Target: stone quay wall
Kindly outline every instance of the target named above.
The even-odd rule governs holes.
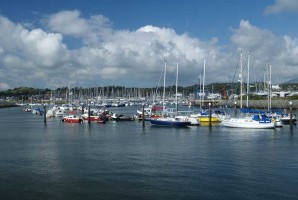
[[[235,107],[235,103],[237,108],[241,107],[240,106],[240,100],[205,100],[203,101],[205,106],[208,106],[209,103],[211,103],[212,107],[222,107],[226,106],[231,107]],[[298,100],[290,100],[284,99],[286,100],[272,100],[271,105],[272,108],[283,108],[288,109],[291,107],[290,106],[294,109],[298,109]],[[266,100],[249,100],[248,102],[248,106],[249,108],[266,109],[268,108],[268,101]],[[199,106],[200,104],[200,100],[196,100],[193,102],[195,106]],[[244,100],[242,102],[243,107],[246,107],[248,101]],[[291,102],[292,104],[289,103]]]

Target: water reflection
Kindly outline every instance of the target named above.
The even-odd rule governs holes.
[[[42,117],[23,113],[19,110],[10,110],[6,112],[1,111],[1,127],[4,131],[0,135],[1,185],[2,189],[1,196],[6,195],[4,199],[13,199],[7,194],[30,195],[27,199],[36,199],[36,195],[47,197],[53,197],[69,199],[75,199],[84,194],[84,198],[89,199],[103,198],[110,199],[133,199],[137,197],[141,199],[200,199],[262,199],[293,199],[298,195],[297,188],[298,175],[297,170],[298,156],[293,156],[298,150],[298,141],[294,138],[297,131],[296,126],[266,130],[227,128],[220,125],[189,127],[185,128],[157,127],[147,123],[143,126],[137,122],[109,122],[105,124],[90,123],[74,124],[59,123],[59,119],[49,119],[45,125]],[[13,121],[16,117],[23,120]],[[123,108],[132,110],[135,108]]]

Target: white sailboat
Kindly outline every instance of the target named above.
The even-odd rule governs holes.
[[[254,115],[242,117],[237,118],[237,117],[225,119],[222,123],[225,127],[238,128],[258,129],[264,129],[275,128],[275,124],[272,120],[272,119],[263,114],[254,114]],[[242,53],[241,51],[240,60],[240,76],[239,74],[240,80],[240,108],[242,108],[242,88],[243,80]],[[248,92],[247,94],[247,107],[248,105]],[[248,71],[249,69],[249,60],[248,61]],[[249,59],[250,59],[250,53],[248,58]],[[248,77],[249,75],[249,70],[248,72]],[[249,76],[247,80],[249,81]],[[247,88],[249,87],[248,85]]]
[[[254,116],[239,118],[232,118],[225,120],[222,122],[225,127],[238,128],[259,129],[266,129],[275,128],[275,126],[274,122],[272,122],[270,118],[269,118],[264,115],[252,115]]]
[[[150,118],[149,120],[152,125],[163,126],[180,127],[185,127],[191,124],[190,123],[187,119],[176,117],[177,115],[177,113],[175,113],[175,116],[165,116],[164,112],[160,118]],[[166,61],[165,59],[164,74],[164,82],[163,99],[163,107],[165,106],[164,101],[165,103],[165,86],[166,70],[167,64],[166,66]],[[177,65],[177,70],[176,83],[176,87],[177,89],[178,73],[178,62]],[[176,106],[178,105],[177,98],[177,91],[176,94]]]
[[[196,120],[200,123],[209,124],[211,119],[211,123],[219,123],[221,120],[218,115],[216,115],[212,114],[210,119],[209,114],[206,110],[205,112],[203,111],[202,106],[204,105],[205,95],[205,86],[206,68],[206,59],[204,59],[203,70],[203,80],[201,81],[201,74],[200,77],[200,112],[201,113],[193,114],[190,116],[198,119]],[[201,83],[202,81],[202,93],[201,90]]]
[[[190,123],[190,125],[195,126],[196,126],[200,125],[199,120],[198,122],[197,117],[195,117],[191,116],[192,112],[186,111],[178,111],[178,94],[177,96],[178,92],[178,64],[177,62],[176,83],[176,95],[175,99],[176,107],[176,114],[175,118],[179,119],[181,121],[186,121]]]

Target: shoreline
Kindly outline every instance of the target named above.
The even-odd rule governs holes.
[[[15,104],[6,104],[0,103],[0,109],[3,108],[17,107],[19,106]]]
[[[231,107],[235,107],[239,108],[240,106],[240,100],[205,100],[201,102],[203,102],[205,106],[208,106],[208,102],[209,104],[210,102],[212,107],[226,107],[224,106]],[[290,109],[290,106],[293,110],[298,109],[298,100],[272,100],[271,104],[271,108],[275,108]],[[268,107],[268,101],[266,100],[249,100],[248,103],[248,107],[254,109],[267,109]],[[0,103],[0,109],[3,108],[18,107],[20,106],[14,103]],[[200,106],[200,100],[193,100],[189,101],[195,106]],[[243,109],[244,108],[246,108],[247,102],[246,100],[242,100]],[[291,102],[292,104],[289,103]]]

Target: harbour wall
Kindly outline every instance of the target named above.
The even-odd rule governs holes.
[[[212,107],[224,107],[226,106],[231,107],[235,107],[235,104],[239,109],[240,105],[240,100],[204,100],[203,102],[205,106],[208,106],[209,103],[211,103]],[[272,100],[271,107],[274,108],[282,108],[289,109],[290,107],[290,105],[293,109],[297,109],[298,107],[298,100]],[[248,106],[249,108],[266,109],[268,108],[268,101],[266,100],[249,100],[248,102]],[[192,103],[196,106],[199,106],[200,104],[200,100],[196,100]],[[242,102],[243,107],[246,107],[248,101],[244,100]],[[289,103],[292,102],[292,104]]]
[[[2,103],[1,101],[0,106],[0,108],[5,108],[14,107],[18,107],[18,104],[17,106],[14,102],[14,104],[10,103]]]

